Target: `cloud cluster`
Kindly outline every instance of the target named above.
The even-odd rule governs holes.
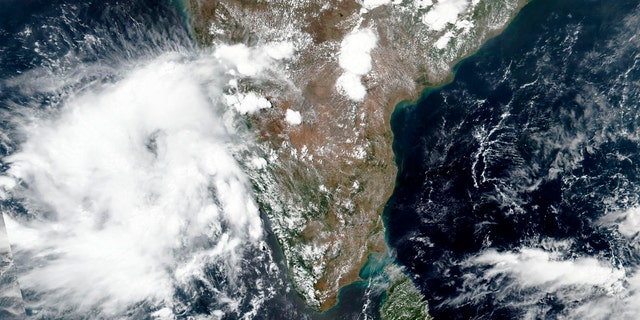
[[[442,31],[449,24],[454,24],[457,20],[458,16],[468,8],[469,4],[469,0],[440,0],[426,13],[422,16],[422,22],[427,25],[431,29],[437,31]]]
[[[389,0],[362,0],[361,4],[364,9],[371,10],[377,8],[377,7],[390,4],[393,1]]]
[[[372,67],[371,51],[377,46],[378,37],[371,29],[360,29],[349,34],[342,40],[339,56],[339,65],[345,71],[337,80],[336,86],[339,91],[344,94],[350,99],[357,102],[363,101],[366,94],[366,89],[362,83],[361,77],[367,74],[371,71]]]
[[[638,293],[640,289],[640,278],[636,268],[616,265],[607,260],[588,256],[571,257],[566,255],[572,242],[563,242],[551,241],[544,244],[544,248],[523,247],[513,251],[501,251],[489,249],[472,256],[461,265],[464,269],[475,271],[466,273],[464,277],[462,293],[450,299],[443,301],[444,306],[458,307],[469,303],[488,303],[521,311],[520,318],[527,319],[534,319],[560,315],[569,319],[629,319],[636,318],[640,311],[637,305]],[[548,304],[540,302],[552,299],[565,309],[554,310]]]
[[[212,54],[202,54],[195,57],[169,53],[144,63],[132,70],[121,70],[121,79],[111,83],[92,86],[67,98],[60,109],[52,113],[33,115],[19,130],[26,139],[17,152],[3,159],[10,167],[0,182],[3,190],[2,196],[21,202],[26,212],[9,212],[5,215],[10,240],[19,262],[19,281],[24,291],[33,293],[30,308],[63,310],[83,313],[96,312],[107,317],[121,314],[134,305],[142,303],[160,308],[163,314],[170,312],[176,289],[204,273],[205,267],[213,264],[222,266],[226,285],[231,286],[240,272],[245,249],[259,246],[263,236],[262,222],[246,176],[232,154],[231,145],[238,142],[229,131],[229,123],[223,121],[224,107],[223,86],[233,76],[256,76],[274,65],[274,60],[292,56],[288,45],[271,45],[269,50],[239,46],[220,48]],[[264,108],[264,100],[247,92],[237,111]]]
[[[531,248],[523,248],[518,252],[499,252],[495,250],[488,250],[480,254],[473,259],[474,264],[491,266],[483,275],[489,278],[498,275],[512,275],[518,279],[518,284],[524,287],[545,287],[549,291],[554,291],[572,286],[580,286],[599,287],[611,294],[618,292],[622,289],[622,283],[625,276],[624,269],[614,268],[592,257],[572,259],[563,259],[541,249]]]
[[[302,123],[302,116],[300,112],[295,110],[287,109],[286,112],[285,117],[285,121],[291,125],[298,125]]]

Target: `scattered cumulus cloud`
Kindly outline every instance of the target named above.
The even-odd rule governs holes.
[[[258,111],[258,110],[270,108],[272,107],[271,103],[264,97],[260,96],[254,92],[249,92],[247,93],[238,93],[234,95],[226,95],[224,96],[226,104],[234,109],[241,114],[252,114]]]
[[[360,78],[370,72],[372,68],[371,52],[377,45],[378,37],[372,30],[367,28],[354,31],[346,36],[342,41],[339,56],[339,65],[345,71],[338,79],[336,85],[338,90],[352,100],[358,102],[363,100],[366,95],[366,90]]]
[[[621,290],[625,273],[623,269],[614,268],[609,265],[592,257],[588,257],[572,259],[563,259],[541,249],[524,248],[517,252],[499,252],[495,250],[488,250],[482,253],[473,260],[476,265],[491,265],[490,269],[484,273],[486,277],[492,277],[501,274],[508,274],[518,278],[518,284],[524,287],[536,287],[543,286],[552,291],[563,287],[578,286],[593,286],[602,288],[609,293],[614,293]]]
[[[437,31],[443,30],[449,24],[454,24],[460,14],[466,10],[469,4],[468,0],[440,0],[426,13],[422,16],[422,22],[427,25],[431,29]]]
[[[378,7],[384,5],[386,5],[392,2],[391,0],[362,0],[362,4],[361,2],[362,7],[368,10],[370,10]]]
[[[298,125],[302,123],[302,117],[300,112],[289,109],[286,110],[285,118],[286,122],[292,125]]]
[[[418,8],[419,9],[423,9],[433,5],[433,4],[432,0],[414,0],[413,3],[414,7]]]

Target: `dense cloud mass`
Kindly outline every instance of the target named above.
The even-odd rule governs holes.
[[[20,184],[11,191],[13,196],[23,199],[29,217],[15,216],[7,219],[9,231],[16,252],[45,259],[40,266],[28,271],[19,278],[24,289],[49,292],[58,305],[82,301],[85,308],[99,304],[108,311],[116,311],[121,305],[151,298],[159,301],[171,299],[173,281],[180,281],[181,270],[215,259],[228,260],[232,268],[241,256],[240,244],[260,240],[261,224],[257,208],[251,197],[245,177],[225,145],[229,137],[222,122],[193,69],[175,56],[164,56],[126,75],[121,81],[71,97],[53,118],[36,119],[22,128],[27,139],[18,152],[6,158],[11,167],[7,174]],[[195,249],[202,252],[185,255]]]
[[[396,191],[391,201],[387,226],[399,259],[410,269],[430,304],[430,312],[435,318],[458,319],[635,319],[639,317],[638,301],[640,264],[638,209],[640,201],[640,139],[638,102],[640,95],[640,42],[636,34],[640,11],[636,4],[626,3],[611,7],[607,1],[591,1],[592,7],[585,8],[580,1],[541,1],[531,3],[509,29],[470,58],[460,64],[453,82],[433,91],[416,105],[397,112],[394,125],[400,170]]]
[[[6,169],[0,179],[0,193],[7,230],[15,258],[19,282],[30,313],[55,318],[92,314],[109,318],[139,309],[161,318],[189,309],[196,293],[210,298],[206,313],[218,317],[228,312],[246,316],[254,314],[273,293],[262,280],[247,282],[249,274],[274,273],[278,268],[265,248],[262,220],[244,169],[234,156],[237,151],[251,149],[251,140],[240,136],[244,130],[237,117],[241,111],[228,101],[234,96],[255,98],[242,102],[245,109],[257,111],[267,101],[254,92],[241,92],[236,84],[246,77],[259,78],[267,70],[278,68],[277,61],[292,56],[291,44],[277,43],[251,48],[242,45],[224,46],[205,52],[167,47],[144,51],[131,58],[116,58],[107,69],[100,63],[60,60],[52,64],[44,63],[22,74],[8,78],[2,84],[27,97],[13,100],[31,101],[22,106],[13,102],[13,108],[2,112],[3,123],[12,130],[2,137],[9,153],[3,160]],[[103,37],[97,45],[105,46],[110,39],[104,34],[97,34]],[[124,50],[131,51],[135,43],[128,43]],[[74,33],[64,41],[73,42]],[[71,68],[61,68],[66,62]]]

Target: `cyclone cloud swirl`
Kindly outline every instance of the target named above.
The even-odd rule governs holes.
[[[160,318],[200,314],[209,317],[253,318],[264,303],[276,294],[270,283],[280,281],[279,267],[266,249],[264,226],[244,167],[235,154],[252,150],[251,140],[237,112],[222,103],[229,83],[243,77],[259,78],[265,70],[277,68],[277,61],[262,48],[239,46],[202,50],[191,47],[186,31],[155,17],[172,17],[166,13],[132,15],[136,9],[108,3],[55,6],[56,14],[48,14],[14,33],[16,41],[33,47],[31,65],[23,66],[24,72],[2,76],[3,171],[0,179],[3,215],[15,262],[15,267],[28,315],[47,318],[138,318],[142,315]],[[101,17],[86,17],[99,9]]]

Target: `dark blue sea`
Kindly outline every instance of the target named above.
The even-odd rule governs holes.
[[[13,164],[5,158],[21,151],[29,133],[24,125],[36,118],[42,126],[63,116],[77,98],[89,95],[99,101],[100,96],[122,86],[131,70],[140,70],[157,60],[168,62],[169,70],[189,65],[208,54],[206,48],[198,48],[188,28],[188,17],[182,1],[138,0],[78,1],[56,0],[2,0],[0,7],[0,166],[4,176]],[[57,276],[42,275],[35,281],[30,278],[40,267],[53,265],[62,259],[75,264],[75,244],[61,250],[45,243],[36,250],[14,245],[14,240],[23,238],[24,234],[8,233],[13,247],[14,268],[19,280],[27,316],[36,319],[272,319],[377,319],[384,290],[370,288],[368,281],[360,281],[346,287],[341,291],[338,305],[321,314],[308,307],[292,287],[282,253],[265,216],[261,214],[264,231],[264,245],[248,245],[242,252],[241,261],[230,260],[225,256],[202,265],[201,269],[186,270],[187,281],[173,280],[170,297],[163,300],[132,300],[124,296],[129,296],[128,283],[114,284],[116,271],[109,271],[123,261],[136,259],[135,255],[111,256],[108,261],[87,267],[66,265]],[[0,208],[4,217],[22,225],[36,228],[42,237],[51,237],[50,242],[83,230],[74,230],[61,235],[51,236],[47,225],[76,223],[46,205],[35,204],[28,192],[8,197],[1,186]],[[195,250],[179,262],[188,261],[200,251],[211,250],[217,242],[195,238],[192,245],[171,250]],[[12,301],[0,299],[0,319],[19,319],[23,316],[7,313]],[[19,181],[21,190],[37,190],[38,179]],[[53,169],[45,174],[62,186],[70,176],[58,176]],[[111,218],[104,216],[92,232],[99,235]],[[157,156],[156,136],[152,136],[145,147]],[[72,149],[70,159],[93,157]],[[93,250],[98,253],[111,247],[111,243],[99,243]],[[105,279],[97,279],[90,271],[104,272]],[[95,282],[77,283],[79,277],[92,278]],[[146,83],[131,83],[127,86],[146,88]],[[90,100],[75,111],[93,107]],[[179,87],[181,80],[163,78]],[[60,147],[61,153],[70,152],[64,142]],[[219,230],[227,232],[229,228],[223,221]],[[127,280],[136,281],[136,277],[122,274]],[[160,288],[157,283],[147,283],[150,288]],[[119,293],[102,292],[95,286]],[[85,198],[80,202],[88,203],[97,199]],[[173,268],[173,262],[169,261],[164,267]],[[138,245],[131,242],[131,253]],[[90,128],[85,133],[91,136],[94,131]],[[3,282],[12,280],[3,274]],[[155,241],[166,241],[161,235]],[[113,102],[114,109],[119,102]]]
[[[393,115],[394,149],[399,170],[394,193],[388,203],[385,215],[389,243],[395,250],[399,263],[406,266],[428,301],[434,319],[639,319],[638,275],[640,259],[637,209],[640,204],[640,10],[638,1],[552,0],[532,0],[502,34],[492,39],[475,54],[456,65],[454,81],[441,87],[427,90],[415,104],[406,103],[399,105]]]
[[[426,90],[415,104],[403,103],[396,108],[391,124],[399,173],[385,215],[387,240],[398,263],[404,267],[430,303],[430,312],[436,319],[640,319],[640,3],[638,1],[531,0],[504,32],[489,41],[475,54],[457,65],[452,83]],[[149,61],[168,60],[178,68],[201,54],[186,27],[188,18],[181,1],[121,0],[122,1],[0,0],[0,168],[4,175],[12,166],[4,158],[19,152],[24,141],[32,141],[22,126],[31,119],[51,115],[39,124],[46,128],[72,102],[93,93],[97,99],[110,88],[120,88],[128,76],[127,70],[140,70]],[[80,259],[59,260],[73,252],[51,251],[47,244],[14,251],[16,273],[22,277],[26,314],[37,319],[160,318],[361,319],[379,317],[378,310],[385,294],[363,280],[341,290],[340,304],[322,315],[308,309],[290,284],[283,256],[268,223],[262,214],[265,246],[250,247],[243,251],[242,261],[207,264],[187,281],[175,281],[170,299],[129,303],[116,295],[91,296],[94,285],[125,293],[113,283],[88,283],[77,287],[74,273],[84,271],[80,268],[61,273],[64,278],[33,283],[34,271],[55,261],[84,262]],[[4,216],[12,219],[8,229],[32,230],[18,227],[19,222],[32,229],[59,222],[75,223],[73,219],[62,220],[48,206],[37,206],[26,200],[32,187],[23,180],[19,186],[21,197],[3,197],[0,207]],[[187,252],[210,249],[217,243],[199,240]],[[228,263],[242,266],[230,282]],[[113,310],[100,309],[107,301],[119,307]],[[30,237],[12,236],[29,245]],[[109,270],[109,265],[95,265],[100,271]],[[181,57],[161,58],[169,52]],[[59,289],[74,284],[69,293]],[[99,221],[98,230],[110,220]]]

